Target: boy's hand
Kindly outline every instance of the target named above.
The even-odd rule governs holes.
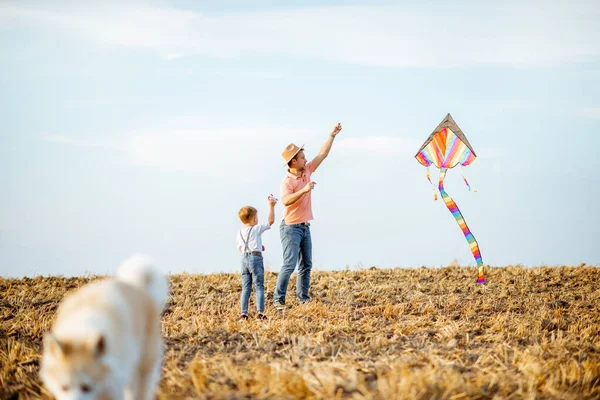
[[[273,196],[273,194],[272,194],[268,196],[269,206],[269,210],[268,221],[269,225],[273,225],[274,221],[274,208],[278,200],[278,199]],[[263,246],[263,250],[264,252],[264,248]]]
[[[270,207],[274,207],[277,204],[278,200],[278,199],[273,196],[273,194],[272,193],[269,197],[268,195],[268,199]]]

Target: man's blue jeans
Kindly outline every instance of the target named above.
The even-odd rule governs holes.
[[[257,310],[262,313],[265,309],[264,298],[264,267],[262,255],[243,254],[242,257],[241,269],[242,281],[241,308],[241,313],[246,314],[248,313],[248,305],[253,282],[254,284]]]
[[[309,292],[312,264],[312,246],[310,230],[308,226],[300,224],[286,225],[283,220],[280,226],[280,233],[283,252],[283,264],[279,273],[274,294],[274,301],[285,303],[285,299],[290,276],[298,264],[298,272],[296,288],[296,295],[299,301],[302,302],[310,300]]]

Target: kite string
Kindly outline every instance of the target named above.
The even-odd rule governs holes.
[[[454,201],[447,193],[444,188],[443,183],[447,169],[445,168],[441,168],[439,178],[438,188],[446,206],[452,214],[462,231],[469,245],[478,267],[478,278],[477,283],[485,283],[485,279],[483,271],[483,264],[481,255],[477,241],[470,231],[459,209]]]

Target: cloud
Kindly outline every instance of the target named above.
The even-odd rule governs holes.
[[[183,117],[173,119],[173,126],[160,128],[156,130],[143,130],[125,133],[108,139],[89,136],[69,136],[54,134],[43,135],[45,141],[83,148],[108,149],[123,156],[129,164],[144,167],[155,168],[159,170],[189,173],[200,176],[235,181],[254,182],[258,177],[250,171],[264,171],[272,169],[273,165],[282,165],[281,150],[291,141],[316,142],[315,146],[321,145],[316,139],[324,136],[308,130],[274,126],[241,128],[215,127],[191,127],[195,122],[204,121],[202,117]]]
[[[187,172],[208,177],[229,179],[251,182],[257,178],[252,171],[264,171],[270,169],[276,163],[282,164],[280,154],[285,145],[294,138],[304,138],[312,136],[310,132],[298,129],[272,127],[256,128],[172,129],[154,132],[137,133],[130,136],[126,146],[126,152],[131,163],[135,165],[151,167],[173,171]]]
[[[194,55],[232,58],[246,55],[281,54],[354,64],[394,67],[457,67],[495,65],[520,67],[561,65],[600,55],[600,32],[597,28],[600,10],[593,2],[532,2],[473,3],[461,8],[446,2],[434,6],[348,6],[292,9],[236,13],[210,14],[142,3],[130,3],[111,8],[32,8],[20,3],[3,3],[0,7],[0,20],[31,26],[62,30],[72,36],[110,47],[149,49],[167,60]]]
[[[172,119],[171,127],[160,127],[155,130],[141,130],[110,138],[96,138],[92,136],[69,136],[53,134],[44,136],[45,140],[66,145],[90,149],[107,149],[124,157],[127,163],[136,166],[166,171],[190,173],[194,175],[236,182],[254,182],[258,177],[248,171],[272,171],[274,166],[282,166],[281,150],[290,142],[304,143],[309,157],[314,156],[327,137],[321,130],[313,130],[275,126],[239,128],[221,127],[210,127],[203,117],[186,116]],[[356,138],[338,137],[334,146],[336,156],[340,161],[360,158],[365,163],[369,163],[376,159],[390,157],[411,159],[421,143],[404,138],[381,135]]]

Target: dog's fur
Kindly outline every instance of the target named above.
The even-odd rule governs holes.
[[[89,283],[71,294],[67,295],[59,307],[56,319],[50,331],[45,334],[40,376],[45,386],[58,400],[77,399],[121,399],[144,400],[153,398],[159,380],[162,363],[163,345],[161,330],[161,314],[167,299],[169,289],[166,276],[152,267],[148,259],[142,256],[134,256],[122,263],[116,277]]]

